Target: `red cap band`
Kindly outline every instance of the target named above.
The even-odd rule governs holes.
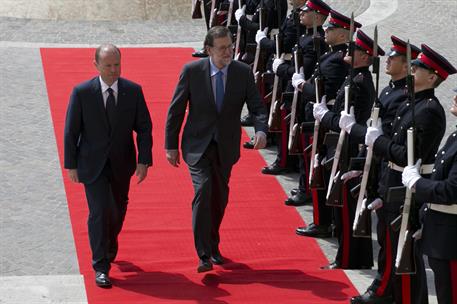
[[[367,53],[371,56],[373,55],[373,51],[372,47],[371,47],[365,43],[365,42],[358,38],[357,37],[355,43],[361,47],[365,50],[367,51]]]
[[[427,57],[424,53],[420,53],[418,57],[418,59],[431,68],[435,70],[435,71],[439,76],[445,80],[448,77],[449,73],[440,66],[434,62],[434,61]]]
[[[306,4],[309,8],[319,12],[320,13],[324,15],[328,16],[328,15],[330,11],[323,8],[310,1],[307,1]]]
[[[349,29],[350,28],[350,24],[348,24],[338,19],[336,19],[331,17],[329,21],[329,23],[337,24],[338,25],[346,29]]]

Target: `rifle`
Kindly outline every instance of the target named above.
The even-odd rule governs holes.
[[[260,43],[258,43],[256,47],[255,57],[254,59],[253,68],[252,70],[256,79],[256,80],[260,77],[257,77],[258,67],[260,56],[261,47],[260,49]],[[259,14],[259,30],[262,31],[265,29],[265,14],[263,0],[260,1]]]
[[[240,50],[241,32],[241,27],[239,23],[237,26],[236,42],[235,45],[234,59],[239,60],[240,58]],[[241,8],[241,0],[238,0],[238,8]]]
[[[229,27],[231,25],[231,21],[233,12],[233,7],[234,5],[232,0],[229,4],[227,19],[226,27]]]
[[[322,136],[319,136],[320,126],[320,120],[314,120],[313,138],[311,152],[309,174],[309,182],[310,188],[321,189],[319,190],[325,189],[325,182],[323,176],[322,168],[318,163],[315,167],[314,160],[315,156],[317,152],[317,147],[322,141]],[[323,79],[321,76],[320,69],[318,65],[316,76],[314,80],[315,90],[315,101],[317,104],[320,103],[321,99],[324,94],[324,88]],[[317,65],[321,54],[320,44],[321,42],[317,31],[316,16],[315,17],[316,12],[313,10],[313,43],[314,49],[316,53],[317,59]]]
[[[192,4],[192,19],[202,19],[203,17],[201,10],[201,1],[203,0],[194,0]]]
[[[216,9],[216,0],[212,0],[211,2],[210,17],[209,24],[209,28],[211,28],[216,25],[215,23],[217,10]]]
[[[327,198],[326,205],[331,206],[342,207],[343,202],[341,194],[342,194],[341,189],[342,185],[340,177],[343,173],[343,167],[340,163],[341,153],[342,155],[343,145],[346,149],[344,150],[347,151],[348,145],[345,141],[346,136],[346,132],[343,128],[340,132],[336,148],[334,157],[330,176],[328,184],[328,189],[326,197]],[[354,69],[354,52],[355,46],[353,38],[354,30],[354,15],[352,12],[351,17],[350,25],[349,46],[349,53],[352,59],[351,63],[350,72],[350,80],[349,85],[346,85],[344,89],[345,91],[345,98],[344,109],[347,113],[349,109],[349,102],[351,99],[351,92],[353,87]],[[337,169],[340,164],[340,170],[338,174],[336,174]],[[347,157],[349,153],[346,153],[345,157]],[[335,186],[334,183],[335,178],[336,179]]]
[[[369,146],[367,148],[367,155],[365,161],[362,178],[359,191],[355,216],[353,224],[353,237],[364,237],[371,238],[371,211],[363,205],[365,195],[373,157],[373,148]],[[379,66],[378,47],[378,33],[377,26],[375,26],[374,34],[373,55],[373,63],[372,72],[376,74],[375,89],[376,102],[374,104],[371,115],[371,125],[377,125],[377,123],[379,112],[378,102],[377,98],[379,89]]]
[[[281,132],[280,120],[276,119],[279,115],[278,114],[280,110],[280,104],[278,99],[279,83],[279,76],[275,74],[272,92],[271,100],[269,117],[268,122],[270,132]],[[280,47],[280,34],[275,35],[276,49],[276,58],[282,57]]]
[[[415,210],[415,204],[411,190],[407,188],[406,191],[405,198],[403,206],[399,238],[395,263],[396,270],[396,274],[413,274],[416,272],[416,268],[414,255],[413,222],[412,217]],[[415,160],[414,156],[415,138],[415,103],[414,82],[414,78],[411,74],[411,47],[408,39],[407,50],[408,76],[407,75],[408,98],[411,104],[412,114],[412,126],[407,131],[407,161],[409,166],[414,165]]]
[[[274,77],[273,88],[271,94],[271,100],[269,116],[268,123],[270,132],[276,132],[281,133],[281,127],[280,125],[281,121],[275,118],[279,117],[280,105],[278,100],[279,96],[279,85],[280,81],[279,76],[275,74]],[[282,46],[282,35],[279,30],[281,26],[278,26],[278,33],[274,36],[276,47],[276,58],[283,58],[282,49],[281,44]],[[275,4],[276,4],[278,19],[278,25],[282,17],[281,16],[280,1],[276,0]]]
[[[294,91],[293,101],[292,101],[290,117],[289,133],[288,144],[288,150],[290,155],[302,154],[303,150],[303,147],[301,147],[301,142],[298,137],[300,132],[299,124],[295,122],[296,119],[299,90],[296,88]],[[298,73],[302,64],[301,49],[296,44],[294,54],[295,72]]]

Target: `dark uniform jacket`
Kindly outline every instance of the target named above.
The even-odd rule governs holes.
[[[354,69],[353,89],[351,93],[352,99],[349,106],[353,105],[355,118],[358,124],[365,124],[370,116],[372,107],[376,96],[371,73],[367,67]],[[350,81],[350,77],[347,77],[337,94],[333,110],[326,113],[322,119],[321,124],[328,129],[335,132],[340,132],[341,130],[339,126],[340,112],[344,110],[345,93],[344,88]],[[357,144],[364,144],[365,136],[361,137],[353,136],[351,131],[350,144],[351,148],[357,148]]]
[[[302,91],[302,99],[304,102],[315,101],[315,95],[314,78],[320,74],[324,81],[325,94],[328,102],[336,97],[337,93],[348,74],[349,66],[343,59],[347,51],[347,46],[345,43],[335,46],[331,46],[329,51],[322,55],[319,59],[318,64],[315,68],[313,75],[310,80],[304,83]]]
[[[416,128],[415,149],[415,158],[422,158],[422,164],[428,164],[433,163],[435,154],[438,148],[445,131],[446,122],[443,108],[434,94],[434,89],[428,89],[415,94],[415,124]],[[374,153],[381,155],[388,161],[390,161],[403,168],[407,163],[407,129],[411,127],[412,123],[412,119],[411,102],[405,101],[398,108],[392,127],[391,136],[381,135],[375,142],[373,148]],[[385,200],[388,188],[402,185],[401,172],[388,168],[382,175],[379,186],[379,193]],[[387,202],[384,206],[390,210],[398,212],[399,205]]]
[[[379,96],[378,103],[380,110],[379,116],[382,120],[382,126],[383,134],[387,136],[391,136],[391,132],[394,118],[398,108],[401,103],[407,99],[407,95],[406,78],[401,79],[396,81],[390,81],[388,86],[383,89]],[[351,136],[365,137],[367,126],[364,122],[364,124],[355,124],[351,129]]]
[[[313,28],[309,29],[305,29],[303,34],[299,38],[298,44],[301,49],[303,62],[304,74],[305,79],[309,79],[312,75],[315,69],[316,64],[317,60],[317,56],[316,52],[314,48],[313,37]],[[277,75],[284,78],[290,79],[295,71],[295,66],[293,61],[288,61],[278,67]],[[328,47],[324,40],[324,32],[321,25],[317,29],[320,38],[320,52],[325,53]]]
[[[428,203],[447,205],[457,205],[457,130],[450,135],[442,149],[438,151],[430,179],[426,179],[422,178],[418,180],[415,186],[417,198]],[[457,260],[457,215],[433,210],[426,208],[423,221],[422,246],[424,253],[431,257],[439,259],[447,259]]]
[[[274,0],[265,0],[263,4],[266,11],[266,22],[265,27],[268,27],[270,30],[274,28],[279,28],[279,25],[284,23],[283,22],[287,13],[287,3],[285,0],[281,1],[281,17],[283,19],[278,21],[278,15],[276,6]],[[246,15],[242,16],[239,22],[240,26],[245,30],[249,31],[249,35],[250,39],[247,41],[256,41],[254,40],[257,30],[261,29],[260,28],[259,19],[259,10],[260,4],[259,4],[256,11],[253,16],[251,21],[249,20]],[[274,51],[275,45],[273,40],[273,49]]]

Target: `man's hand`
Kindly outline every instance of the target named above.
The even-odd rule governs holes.
[[[177,150],[166,150],[166,156],[168,161],[171,165],[175,167],[179,167],[180,161],[179,151]]]
[[[256,34],[255,39],[256,43],[259,45],[261,40],[265,38],[267,38],[268,28],[267,26],[263,31],[259,29]]]
[[[415,165],[405,167],[402,173],[402,181],[403,185],[412,190],[416,183],[421,177],[419,171],[421,164],[421,159],[418,159]]]
[[[357,170],[352,170],[345,173],[341,176],[341,180],[345,183],[351,179],[358,177],[363,173],[363,171]]]
[[[278,67],[282,64],[285,63],[285,60],[281,58],[277,58],[273,60],[272,69],[273,71],[276,75]]]
[[[267,138],[265,133],[261,131],[257,131],[254,137],[254,149],[256,149],[256,150],[265,148],[267,143]]]
[[[67,172],[68,172],[68,176],[71,181],[75,183],[79,183],[78,172],[77,174],[77,169],[68,169]]]
[[[135,174],[138,178],[137,184],[139,184],[145,179],[147,175],[148,167],[147,165],[138,163],[137,165]]]
[[[354,114],[354,108],[355,107],[351,106],[350,111],[350,113],[345,112],[347,111],[342,111],[340,116],[339,125],[340,128],[345,130],[349,135],[352,128],[352,127],[356,122]]]
[[[243,5],[242,8],[238,8],[235,12],[235,18],[238,23],[239,23],[240,19],[244,14],[245,16],[245,13],[246,5]]]
[[[313,108],[313,115],[315,119],[321,121],[322,119],[329,110],[326,104],[326,95],[324,95],[320,103],[314,103]]]
[[[301,90],[302,88],[302,84],[306,82],[305,81],[303,70],[303,67],[301,67],[299,73],[294,73],[291,80],[292,84],[292,86],[296,89]]]
[[[381,198],[377,198],[370,203],[367,207],[369,210],[377,210],[383,206],[383,202]]]
[[[373,126],[367,128],[367,131],[365,137],[365,144],[368,146],[373,146],[377,138],[383,134],[383,132],[381,128],[381,120],[379,117],[377,121]]]

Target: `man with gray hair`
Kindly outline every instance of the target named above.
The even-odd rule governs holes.
[[[204,44],[209,57],[188,63],[183,68],[168,111],[165,140],[166,157],[171,165],[178,167],[180,163],[179,144],[179,134],[188,107],[187,119],[182,136],[182,153],[191,175],[195,194],[192,204],[192,223],[196,250],[199,258],[198,272],[205,272],[211,270],[214,264],[223,264],[223,259],[219,250],[219,230],[228,200],[229,189],[228,185],[232,167],[238,160],[240,156],[241,124],[239,118],[245,102],[253,116],[256,133],[254,141],[254,149],[264,148],[266,144],[266,134],[268,130],[266,110],[260,99],[250,67],[244,63],[232,60],[233,54],[233,44],[231,35],[227,27],[215,26],[208,31]]]

